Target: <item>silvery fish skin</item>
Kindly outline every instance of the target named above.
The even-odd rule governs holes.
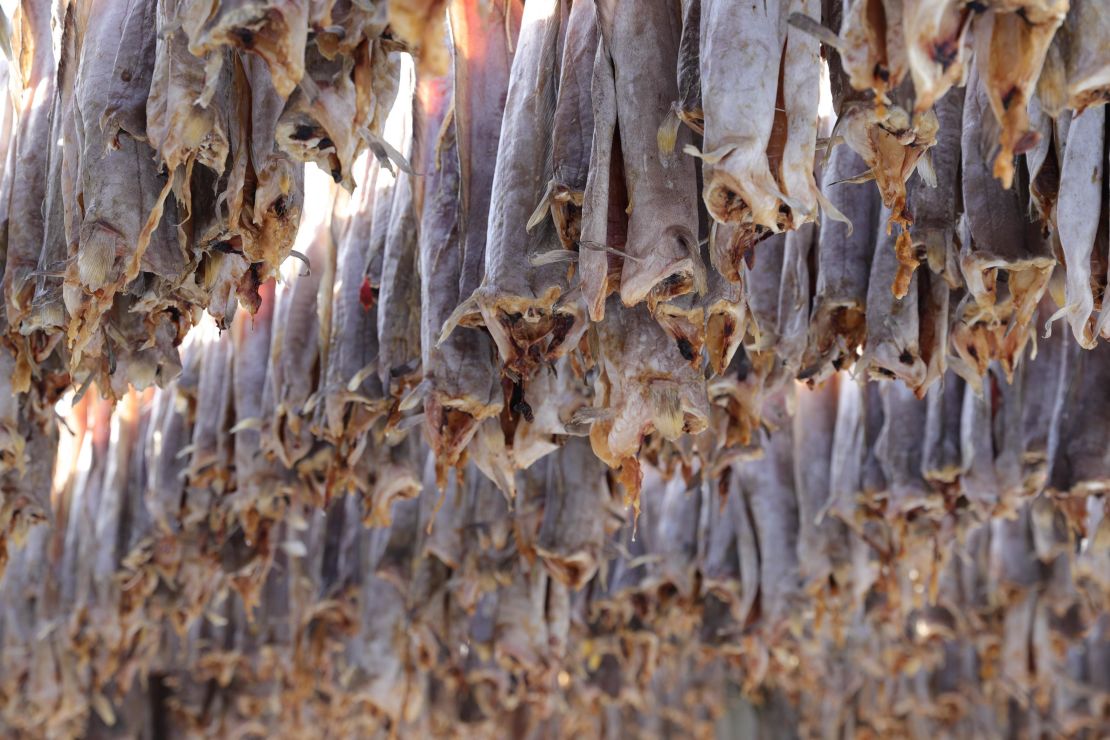
[[[616,177],[623,185],[623,162],[615,145],[617,126],[617,102],[613,68],[607,45],[602,41],[598,46],[593,62],[591,85],[593,133],[588,173],[583,196],[580,247],[578,253],[578,273],[590,320],[596,322],[604,318],[605,305],[609,294],[619,289],[622,258],[611,254],[604,246],[622,251],[625,243],[626,227],[623,203],[614,203],[623,192],[623,187],[614,190],[611,185]],[[616,210],[621,230],[615,235],[610,215]],[[616,235],[620,237],[620,243],[614,243]]]
[[[545,123],[551,119],[556,102],[561,0],[548,0],[528,5],[522,18],[520,36],[514,55],[492,185],[485,253],[485,274],[481,285],[472,295],[482,315],[482,322],[493,338],[504,367],[526,378],[540,361],[555,359],[575,346],[585,328],[583,307],[578,299],[559,301],[569,289],[566,268],[558,263],[536,265],[534,257],[560,247],[553,223],[544,218],[529,231],[528,224],[551,178],[550,131]]]
[[[646,300],[652,305],[694,290],[696,282],[705,282],[697,242],[698,226],[695,162],[681,150],[690,137],[688,131],[680,129],[674,151],[661,151],[658,139],[659,123],[668,115],[670,102],[677,97],[677,85],[673,73],[677,59],[681,20],[668,3],[654,2],[643,5],[617,3],[610,46],[614,70],[617,117],[628,190],[628,235],[624,251],[631,256],[623,262],[619,292],[624,305],[631,306]],[[647,34],[657,40],[654,48],[648,49],[640,41]]]
[[[1102,204],[1101,181],[1105,177],[1104,134],[1105,107],[1096,107],[1073,117],[1068,131],[1061,171],[1061,181],[1056,210],[1056,220],[1059,240],[1064,256],[1066,281],[1064,313],[1076,341],[1086,348],[1091,349],[1097,340],[1096,326],[1093,319],[1094,303],[1091,286],[1094,257],[1092,253],[1097,244],[1103,243],[1098,234]]]
[[[894,237],[887,234],[886,220],[890,213],[884,208],[879,220],[880,232],[874,255],[867,296],[867,329],[864,358],[868,373],[876,379],[899,378],[912,388],[922,387],[926,376],[926,366],[921,357],[919,341],[919,315],[918,310],[920,275],[913,275],[902,298],[895,297],[887,287],[900,267],[893,248]]]
[[[731,90],[729,95],[703,95],[706,164],[703,196],[711,215],[719,222],[742,222],[748,214],[756,228],[777,231],[785,226],[780,210],[782,193],[770,159],[770,153],[781,153],[786,139],[786,116],[777,112],[781,61],[787,34],[785,19],[788,2],[776,1],[760,5],[736,4],[721,0],[702,2],[700,59],[702,90]]]
[[[964,121],[965,90],[955,87],[938,99],[935,110],[940,128],[937,137],[937,143],[928,152],[937,183],[931,187],[920,175],[911,180],[909,198],[913,221],[910,231],[914,249],[924,254],[931,270],[944,275],[950,282],[958,281],[956,258],[958,247],[956,240],[956,225],[959,214],[962,150],[961,143]]]
[[[866,334],[865,317],[871,266],[880,229],[880,197],[871,186],[842,182],[866,172],[867,164],[847,146],[835,147],[823,172],[822,187],[824,195],[849,221],[851,225],[828,218],[822,219],[817,240],[817,276],[807,349],[804,355],[802,376],[818,381],[852,364],[856,347],[861,344]]]
[[[452,100],[451,80],[445,77],[442,89],[435,92],[436,105],[425,112],[427,130],[442,132],[442,136],[428,142],[423,167],[433,170],[425,180],[423,214],[419,238],[421,278],[421,349],[424,381],[429,386],[424,402],[428,434],[439,460],[438,470],[441,482],[446,468],[458,464],[464,449],[481,421],[499,413],[503,406],[500,386],[496,381],[488,342],[472,343],[479,330],[461,327],[439,342],[440,331],[458,304],[463,252],[460,240],[460,220],[464,215],[460,195],[461,184],[454,109],[449,107]]]
[[[11,89],[20,91],[15,103],[14,140],[10,145],[12,171],[10,184],[5,192],[9,219],[3,224],[5,248],[2,282],[6,319],[11,326],[18,327],[30,310],[34,287],[29,275],[35,270],[43,244],[45,224],[41,207],[48,188],[50,145],[50,111],[56,88],[55,61],[51,40],[50,2],[44,0],[20,4],[18,15],[12,17],[19,33],[15,51],[23,62],[14,72],[19,79],[17,85],[8,84]]]
[[[552,178],[549,203],[562,245],[567,249],[575,249],[581,237],[581,221],[584,191],[589,173],[594,125],[591,87],[593,66],[599,42],[598,24],[594,2],[572,4],[566,29],[557,99],[552,128]]]

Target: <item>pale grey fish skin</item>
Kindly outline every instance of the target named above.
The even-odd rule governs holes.
[[[62,277],[56,273],[70,252],[69,243],[75,211],[72,202],[76,195],[76,174],[79,166],[75,125],[74,95],[77,64],[73,12],[68,12],[62,21],[63,27],[59,45],[60,53],[56,75],[56,89],[51,112],[50,140],[63,143],[48,149],[48,181],[43,207],[45,217],[42,246],[38,259],[37,269],[41,274],[36,278],[32,312],[19,329],[26,334],[39,329],[53,333],[66,323],[62,301]]]
[[[1032,490],[1040,489],[1047,474],[1049,443],[1056,392],[1063,378],[1061,370],[1065,352],[1066,333],[1057,330],[1051,336],[1038,341],[1036,357],[1027,356],[1024,360],[1021,380],[1022,384],[1022,404],[1020,428],[1023,435],[1023,460],[1025,464],[1027,486]],[[1038,321],[1049,314],[1044,310],[1052,305],[1044,300]]]
[[[558,274],[566,270],[558,265],[537,268],[528,264],[528,255],[554,247],[557,241],[549,221],[538,225],[530,232],[525,228],[550,179],[550,126],[556,105],[558,43],[562,0],[542,0],[529,15],[532,5],[527,5],[513,59],[492,182],[485,252],[485,272],[479,295],[487,295],[490,302],[515,297],[527,300],[539,298],[548,287],[560,284]]]
[[[842,550],[845,537],[844,524],[831,517],[822,516],[832,494],[832,468],[839,411],[838,401],[842,379],[833,378],[811,389],[799,386],[796,390],[796,407],[793,421],[794,455],[794,488],[797,501],[799,525],[798,540],[798,563],[805,584],[821,584],[847,561],[847,553]]]
[[[801,577],[797,546],[799,533],[798,504],[793,487],[793,435],[791,427],[784,427],[764,436],[764,458],[742,463],[736,468],[747,498],[754,531],[758,541],[760,565],[759,584],[765,622],[768,628],[774,628],[791,617],[801,592]]]
[[[897,299],[889,289],[900,266],[894,250],[895,234],[886,235],[886,225],[890,213],[884,206],[879,221],[881,225],[869,281],[866,309],[867,323],[864,358],[867,362],[867,373],[876,379],[899,378],[915,389],[924,383],[927,369],[921,357],[919,341],[919,314],[918,309],[920,277],[915,269],[905,296]]]
[[[1050,469],[1048,485],[1050,491],[1093,494],[1110,490],[1110,431],[1103,419],[1103,409],[1110,393],[1110,344],[1099,342],[1093,350],[1083,350],[1070,342],[1061,371],[1062,378],[1053,427],[1055,432],[1050,436]]]
[[[152,83],[157,35],[157,0],[141,0],[129,5],[119,38],[128,40],[118,45],[114,63],[115,73],[110,81],[100,120],[101,126],[111,137],[123,132],[138,139],[146,139],[146,105]]]
[[[5,193],[9,219],[2,225],[5,229],[2,280],[7,322],[17,328],[29,310],[33,294],[33,285],[28,278],[37,265],[42,248],[45,225],[42,206],[49,184],[48,160],[50,149],[50,104],[55,94],[55,61],[51,40],[51,0],[30,0],[20,4],[20,11],[32,48],[22,50],[30,55],[27,81],[20,79],[14,89],[26,88],[24,109],[16,111],[17,116],[13,123],[14,141],[9,146],[9,156],[12,174]]]
[[[194,484],[202,480],[207,481],[227,468],[231,462],[232,456],[226,431],[231,426],[232,418],[231,392],[233,387],[232,366],[233,341],[230,332],[220,332],[220,336],[205,346],[197,392],[196,421],[193,429],[190,477]]]
[[[457,117],[453,119],[438,146],[438,156],[426,156],[424,167],[429,170],[439,163],[425,179],[424,201],[419,240],[420,259],[421,341],[423,376],[431,384],[430,396],[425,403],[429,426],[442,423],[435,410],[439,406],[457,407],[477,418],[487,418],[501,407],[501,389],[493,366],[491,349],[485,335],[474,329],[457,327],[440,343],[440,332],[463,296],[457,291],[461,278],[463,254],[461,219],[465,216],[461,199],[462,186],[457,134]],[[439,131],[451,99],[451,80],[447,79],[440,110],[429,112],[428,131]]]
[[[269,280],[260,290],[262,302],[254,316],[249,317],[244,313],[238,315],[232,326],[233,358],[232,362],[233,420],[236,424],[252,419],[262,420],[263,404],[267,363],[270,352],[275,304],[275,284]],[[240,492],[256,490],[262,467],[262,429],[243,428],[234,437],[234,458],[236,485]]]
[[[751,320],[757,328],[760,338],[758,344],[752,346],[753,349],[763,350],[776,344],[779,315],[780,292],[785,259],[787,234],[774,234],[761,244],[753,266],[749,267],[745,265],[742,269],[742,283]]]
[[[377,312],[379,351],[378,377],[383,387],[392,390],[396,385],[391,372],[420,357],[419,330],[420,312],[418,260],[418,222],[415,210],[412,176],[402,171],[397,178],[390,217],[390,225],[383,255],[381,286],[379,292],[379,304],[389,309]]]
[[[854,362],[854,347],[841,347],[837,335],[843,336],[843,343],[861,341],[863,334],[871,267],[879,233],[881,200],[877,189],[868,183],[860,185],[842,181],[855,177],[868,170],[864,160],[849,147],[842,145],[834,148],[822,173],[821,192],[851,223],[850,234],[848,224],[829,218],[821,218],[817,240],[817,272],[809,336],[803,362],[804,373],[818,381]]]
[[[889,498],[897,513],[905,513],[926,504],[932,489],[921,475],[923,453],[923,438],[919,432],[926,425],[927,405],[925,399],[918,399],[910,388],[900,381],[881,383],[881,393],[883,404],[884,423],[876,444],[878,457],[889,486]]]
[[[375,248],[371,240],[378,213],[378,203],[384,194],[377,192],[378,176],[382,173],[375,158],[367,156],[367,174],[353,195],[357,204],[337,249],[337,263],[324,398],[321,405],[322,423],[330,435],[337,439],[343,435],[345,413],[350,406],[343,396],[354,376],[378,357],[377,327],[378,300],[374,301],[368,308],[362,304],[362,289],[365,281],[373,288],[367,276],[369,261]],[[377,372],[369,372],[356,391],[373,401],[384,396]]]
[[[964,470],[960,479],[961,491],[967,499],[987,512],[991,511],[998,502],[998,488],[994,461],[992,419],[992,398],[987,392],[991,387],[987,385],[982,394],[965,390],[960,428],[963,465]]]
[[[922,475],[926,480],[936,483],[951,483],[957,480],[963,469],[960,447],[960,421],[965,390],[965,382],[955,372],[947,372],[941,381],[930,386],[926,396],[926,413],[924,429],[924,447],[922,459]]]
[[[626,306],[643,301],[655,290],[663,300],[679,295],[663,281],[677,280],[689,281],[702,268],[696,242],[699,233],[695,160],[682,150],[691,139],[689,130],[680,127],[673,152],[660,151],[657,131],[678,94],[675,72],[682,23],[674,4],[654,2],[645,4],[621,3],[617,5],[611,44],[615,83],[617,115],[630,206],[626,252],[637,259],[624,261],[621,276],[620,296]],[[646,35],[656,40],[650,47],[642,43]],[[692,286],[682,285],[677,290],[688,293]]]
[[[596,244],[608,245],[610,186],[614,138],[617,122],[616,95],[612,64],[606,44],[599,43],[593,62],[591,85],[593,132],[588,174],[583,195],[581,241],[586,245]],[[580,281],[591,321],[597,322],[603,320],[608,289],[609,253],[587,247],[579,248],[579,261]]]
[[[811,309],[811,295],[810,254],[816,248],[817,226],[810,221],[787,233],[783,257],[777,317],[775,353],[781,358],[782,383],[796,378],[802,368],[802,360],[806,345]]]
[[[924,254],[932,271],[941,274],[949,282],[958,281],[956,258],[955,226],[958,219],[962,154],[961,139],[964,123],[963,113],[965,93],[964,88],[952,88],[936,104],[934,109],[940,126],[936,144],[929,149],[937,187],[929,187],[919,175],[909,181],[908,197],[913,223],[909,229],[915,249]]]
[[[580,588],[593,577],[601,561],[606,532],[607,519],[611,517],[612,496],[603,464],[592,453],[585,438],[573,438],[555,453],[556,460],[549,468],[542,522],[538,533],[537,545],[552,577],[574,588]]]
[[[578,3],[571,6],[564,46],[552,135],[553,185],[556,191],[581,198],[588,179],[594,126],[591,87],[594,61],[600,39],[594,3]],[[551,204],[553,209],[561,209],[568,214],[561,219],[572,228],[560,226],[560,237],[565,248],[574,248],[579,236],[580,225],[573,227],[575,205],[557,200]]]
[[[458,296],[468,298],[483,281],[487,233],[493,183],[512,63],[517,46],[521,7],[518,2],[490,6],[487,16],[480,17],[486,24],[479,28],[471,28],[464,4],[451,3],[448,11],[452,35],[457,39],[452,47],[455,79],[457,137],[460,163],[462,213],[461,217],[462,251]],[[481,55],[459,55],[457,49],[460,38],[471,44],[472,35],[483,39],[485,53]]]
[[[863,412],[862,417],[863,441],[863,451],[860,486],[859,490],[866,501],[873,501],[878,497],[886,493],[889,484],[879,458],[877,448],[878,440],[885,419],[879,383],[867,383],[863,390]]]

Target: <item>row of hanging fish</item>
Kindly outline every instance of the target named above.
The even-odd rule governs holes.
[[[1105,425],[1093,432],[1091,417],[1106,414],[1108,344],[1087,353],[1058,334],[1011,388],[996,366],[981,397],[953,373],[922,401],[900,382],[861,385],[844,373],[795,394],[793,418],[759,436],[763,453],[712,465],[700,458],[644,463],[638,516],[585,438],[572,438],[512,477],[516,494],[511,500],[472,463],[448,473],[445,489],[438,484],[436,453],[413,435],[350,452],[366,484],[331,496],[320,481],[290,470],[251,421],[260,403],[250,361],[279,335],[267,284],[253,328],[244,312],[221,338],[213,324],[187,341],[182,374],[166,388],[127,393],[117,404],[89,393],[72,407],[50,451],[59,459],[47,508],[50,524],[31,528],[0,579],[0,649],[4,657],[0,727],[13,737],[383,734],[538,737],[737,733],[754,722],[759,736],[866,736],[1103,735],[1110,715],[1110,501],[1106,494]],[[1103,360],[1101,406],[1077,379],[1093,374],[1093,358]]]
[[[1107,490],[1110,486],[1110,322],[1103,307],[1110,251],[1105,102],[1110,84],[1110,21],[1095,0],[894,1],[391,0],[26,0],[8,23],[0,209],[0,550],[4,671],[5,730],[70,734],[150,731],[168,715],[193,732],[413,731],[568,733],[707,732],[736,716],[734,688],[756,702],[755,721],[876,734],[1093,733],[1107,722]],[[59,398],[78,411],[59,419]]]

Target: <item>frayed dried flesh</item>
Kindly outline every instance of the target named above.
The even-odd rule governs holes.
[[[920,260],[913,249],[909,231],[912,220],[907,201],[906,182],[917,166],[918,161],[935,142],[939,125],[935,113],[930,111],[912,116],[896,105],[887,106],[881,113],[867,106],[855,104],[838,121],[836,129],[847,144],[864,159],[876,181],[884,205],[888,210],[886,228],[892,231],[896,225],[900,232],[894,245],[899,267],[893,276],[890,289],[897,298],[903,297],[908,289],[910,279]]]
[[[717,270],[710,270],[708,276],[708,289],[702,301],[705,321],[705,347],[710,367],[716,375],[724,374],[744,339],[744,328],[747,323],[746,308],[741,287],[735,283],[728,280]]]
[[[957,0],[910,0],[903,3],[902,20],[905,28],[906,60],[914,85],[916,112],[927,111],[934,103],[944,100],[951,87],[961,84],[970,52],[966,38],[973,14]]]
[[[624,250],[631,258],[624,261],[619,290],[623,304],[629,307],[646,300],[654,304],[674,298],[693,290],[696,282],[705,280],[697,242],[698,223],[695,162],[680,150],[690,132],[680,131],[678,148],[669,154],[660,150],[657,134],[658,123],[667,115],[669,101],[678,96],[673,74],[677,58],[680,30],[678,17],[664,4],[653,4],[642,9],[623,2],[617,6],[611,48],[614,69],[617,115],[628,195],[628,234]],[[640,42],[645,33],[658,40],[650,51]]]
[[[1023,12],[1008,12],[1006,8],[992,9],[976,18],[972,29],[976,67],[983,80],[995,118],[1000,123],[999,150],[993,165],[993,173],[1006,189],[1012,185],[1014,173],[1014,155],[1023,153],[1036,143],[1036,134],[1029,129],[1027,108],[1052,39],[1064,19],[1068,4],[1066,0],[1051,0],[1047,2],[1030,3],[1028,7],[1014,9]]]
[[[197,56],[221,52],[228,47],[257,55],[266,62],[276,89],[282,98],[288,98],[304,74],[309,0],[232,0],[222,3],[215,9],[207,9],[201,2],[182,3],[181,25],[189,38],[189,50]],[[208,82],[212,82],[212,75],[208,74]]]
[[[665,352],[660,350],[671,342],[645,307],[618,308],[618,299],[610,298],[606,320],[597,328],[602,367],[599,379],[599,405],[612,411],[613,416],[594,423],[590,435],[595,453],[611,467],[621,467],[635,461],[635,455],[644,436],[654,431],[666,439],[676,439],[684,433],[697,434],[707,426],[708,404],[700,372],[693,368],[677,347]]]
[[[205,61],[189,52],[187,35],[179,26],[184,3],[173,0],[159,0],[158,25],[159,30],[155,53],[155,63],[146,110],[146,134],[151,146],[158,152],[168,169],[173,170],[194,158],[217,171],[222,171],[229,149],[229,135],[224,122],[219,119],[216,108],[203,106],[197,102],[205,89]]]
[[[877,99],[881,101],[902,82],[909,61],[903,38],[904,3],[895,3],[888,0],[854,0],[845,11],[840,32],[840,55],[843,68],[853,87],[859,90],[874,90]],[[910,2],[911,22],[914,3]],[[914,26],[908,22],[906,26],[912,30]]]
[[[450,55],[445,43],[442,25],[442,17],[448,0],[401,0],[388,3],[388,17],[391,28],[398,38],[404,41],[419,62],[422,76],[438,76],[448,73],[450,65]]]

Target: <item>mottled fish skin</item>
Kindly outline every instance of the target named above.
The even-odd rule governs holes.
[[[214,9],[194,0],[185,0],[182,4],[181,24],[189,38],[189,49],[195,56],[203,56],[207,53],[219,52],[228,47],[258,55],[267,65],[276,89],[283,99],[288,98],[305,73],[305,50],[308,31],[308,12],[311,0],[231,0],[221,3]]]

